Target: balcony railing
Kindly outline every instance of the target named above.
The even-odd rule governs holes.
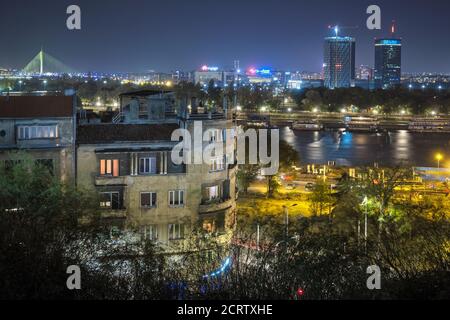
[[[217,198],[219,199],[206,200],[202,201],[201,205],[199,207],[199,213],[201,214],[225,210],[231,208],[234,204],[233,200],[231,198],[225,199]]]

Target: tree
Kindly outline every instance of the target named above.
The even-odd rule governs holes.
[[[239,166],[239,168],[237,174],[238,183],[245,194],[249,193],[248,192],[248,189],[250,185],[256,178],[258,174],[260,169],[258,165],[246,164]]]
[[[92,197],[76,189],[70,185],[64,185],[54,176],[48,168],[27,158],[23,155],[14,155],[10,161],[0,166],[0,271],[2,275],[0,282],[0,298],[21,299],[30,298],[35,299],[47,297],[60,298],[68,296],[68,291],[65,286],[66,278],[65,269],[76,262],[81,253],[76,254],[70,250],[69,244],[77,241],[79,234],[87,231],[79,224],[82,219],[95,220],[95,209],[98,202]]]
[[[331,195],[330,188],[324,181],[320,180],[316,184],[310,197],[311,205],[310,209],[313,215],[318,216],[322,215],[326,213],[331,215],[331,207],[334,199]]]

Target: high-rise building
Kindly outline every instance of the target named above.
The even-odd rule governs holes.
[[[384,38],[375,40],[375,64],[374,77],[376,88],[380,88],[387,89],[401,84],[401,64],[402,40],[398,38]]]
[[[369,80],[369,81],[373,79],[373,69],[370,67],[369,66],[361,65],[358,70],[357,77],[358,80]]]
[[[325,38],[324,53],[324,83],[325,87],[333,89],[336,88],[342,88],[354,86],[355,76],[355,49],[356,45],[354,37],[344,37],[338,36],[337,27],[336,28],[336,37],[329,37]]]

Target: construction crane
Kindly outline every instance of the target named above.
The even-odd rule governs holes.
[[[334,25],[336,26],[329,25],[328,28],[329,29],[334,31],[336,37],[338,37],[339,33],[340,30],[347,29],[357,29],[360,27],[358,26],[344,26]]]

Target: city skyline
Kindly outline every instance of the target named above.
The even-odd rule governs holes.
[[[151,69],[160,71],[183,70],[189,71],[205,64],[231,68],[234,60],[240,60],[242,66],[269,66],[281,70],[301,70],[320,73],[323,61],[322,52],[323,38],[330,35],[327,25],[358,26],[357,29],[343,30],[341,34],[356,37],[356,65],[374,65],[374,38],[389,36],[391,20],[397,20],[398,36],[404,39],[405,51],[403,64],[405,73],[434,72],[449,73],[450,65],[444,53],[450,50],[450,43],[445,36],[447,21],[444,14],[450,10],[450,3],[436,0],[431,3],[398,1],[394,4],[381,0],[378,4],[382,10],[382,31],[369,31],[364,24],[368,16],[364,11],[370,3],[366,1],[347,1],[339,4],[328,1],[313,4],[309,2],[283,3],[282,7],[272,0],[256,6],[252,2],[241,4],[237,2],[209,3],[200,1],[187,5],[179,2],[161,3],[148,3],[133,1],[136,5],[131,7],[123,2],[111,1],[105,6],[80,0],[78,4],[82,11],[82,31],[69,31],[65,26],[65,10],[70,3],[66,1],[44,1],[41,6],[32,10],[21,1],[7,5],[9,13],[1,23],[4,30],[9,26],[15,26],[3,36],[9,50],[0,51],[0,66],[9,68],[22,69],[42,45],[47,51],[78,71],[119,72],[143,72]]]

